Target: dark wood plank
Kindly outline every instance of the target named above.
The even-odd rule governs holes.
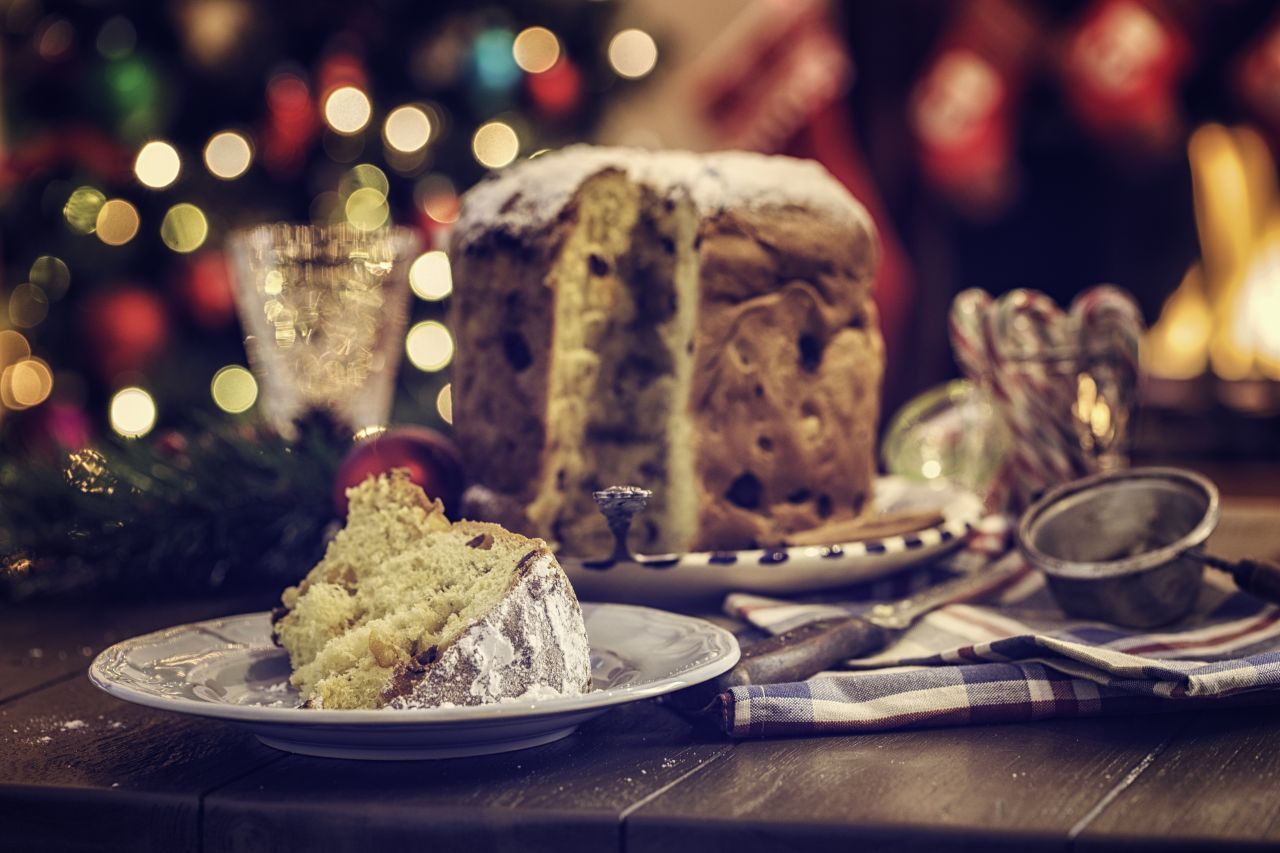
[[[743,742],[705,773],[684,781],[633,812],[624,826],[627,851],[699,851],[808,850],[857,845],[858,850],[952,850],[971,849],[1066,850],[1070,830],[1138,764],[1161,747],[1184,722],[1184,715],[1066,720],[852,736]]]
[[[47,602],[0,606],[0,703],[39,687],[86,669],[94,656],[113,643],[132,636],[191,621],[270,608],[274,596],[260,594],[227,599],[129,604]]]
[[[210,794],[204,803],[205,851],[285,851],[394,849],[464,849],[469,853],[493,850],[604,850],[619,849],[621,818],[628,808],[688,775],[704,776],[732,746],[717,736],[693,737],[688,723],[668,710],[647,702],[612,710],[561,742],[521,752],[465,759],[397,763],[347,762],[292,756]]]
[[[178,851],[198,848],[199,800],[204,791],[271,762],[280,756],[247,733],[229,725],[151,710],[113,699],[92,686],[84,676],[78,674],[0,706],[0,850],[81,850]]]
[[[1256,846],[1276,849],[1280,844],[1280,721],[1274,707],[1206,712],[1195,716],[1185,730],[1133,777],[1080,833],[1077,845],[1082,849],[1133,849],[1135,843],[1171,843],[1199,850],[1212,846]]]

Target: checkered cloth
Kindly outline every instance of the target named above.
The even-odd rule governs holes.
[[[1038,574],[1025,564],[1021,573],[985,604],[951,604],[929,613],[882,653],[847,662],[843,671],[822,673],[804,682],[734,688],[720,699],[725,731],[741,737],[883,730],[905,727],[1019,721],[1056,717],[1170,710],[1203,703],[1280,701],[1280,609],[1234,590],[1229,580],[1210,577],[1192,615],[1175,625],[1145,632],[1063,617]],[[732,593],[725,602],[725,611],[765,633],[780,633],[817,618],[866,612],[876,601],[891,600],[952,575],[954,567],[990,560],[1021,561],[1021,555],[1007,550],[1007,523],[989,518],[950,566],[935,566],[870,584],[835,601],[800,603]]]

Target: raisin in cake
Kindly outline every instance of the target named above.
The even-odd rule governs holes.
[[[473,705],[517,697],[580,694],[590,687],[589,647],[579,604],[565,575],[544,542],[513,534],[496,525],[476,522],[449,523],[439,502],[429,500],[401,469],[350,488],[348,522],[330,544],[323,559],[298,586],[287,589],[274,616],[274,637],[288,651],[293,669],[292,681],[309,707],[332,709]]]
[[[871,491],[883,348],[870,290],[879,251],[874,229],[863,207],[816,162],[733,151],[702,155],[575,146],[529,160],[497,174],[468,192],[452,240],[455,288],[452,322],[458,345],[453,375],[454,424],[479,506],[573,554],[608,553],[611,539],[589,493],[606,485],[633,484],[654,489],[656,498],[635,525],[633,546],[645,552],[748,547],[778,543],[786,534],[859,514]]]

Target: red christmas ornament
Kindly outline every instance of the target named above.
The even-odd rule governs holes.
[[[438,432],[422,427],[405,426],[392,428],[355,444],[341,463],[335,477],[333,496],[335,510],[339,517],[345,517],[347,512],[346,490],[359,484],[369,477],[398,468],[408,468],[412,481],[421,486],[430,498],[438,498],[444,503],[446,510],[452,512],[457,506],[463,486],[463,479],[460,455],[452,440]]]
[[[155,293],[137,286],[125,285],[98,293],[88,300],[81,318],[84,337],[88,341],[96,366],[105,378],[110,378],[122,372],[140,369],[163,348],[167,338],[169,322],[163,302]]]

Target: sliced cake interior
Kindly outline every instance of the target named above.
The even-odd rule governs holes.
[[[439,502],[430,500],[403,470],[368,479],[349,491],[349,517],[320,562],[298,586],[286,589],[273,626],[276,640],[289,654],[293,670],[291,681],[309,707],[340,709],[478,704],[527,695],[578,694],[590,688],[589,650],[581,611],[570,584],[544,542],[519,536],[491,523],[448,521]]]

